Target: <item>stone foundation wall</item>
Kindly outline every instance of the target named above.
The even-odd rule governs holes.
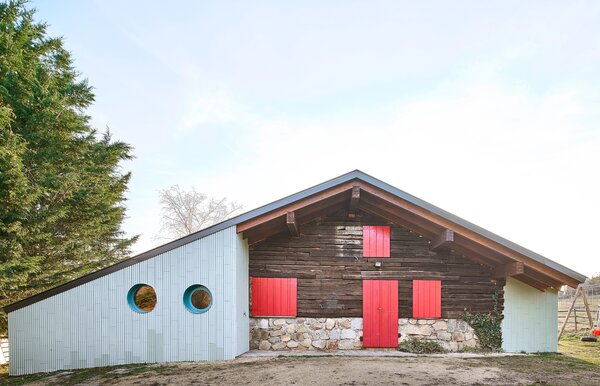
[[[451,351],[457,351],[465,349],[479,347],[479,339],[476,335],[473,329],[467,322],[457,319],[411,319],[401,318],[399,321],[399,343],[411,338],[433,340],[437,341],[444,349]]]
[[[362,349],[362,337],[363,333],[362,318],[250,318],[250,348],[262,350],[343,350]],[[398,343],[411,338],[434,340],[447,350],[456,351],[468,348],[478,347],[479,341],[473,329],[465,321],[454,319],[411,319],[401,318],[398,322]]]

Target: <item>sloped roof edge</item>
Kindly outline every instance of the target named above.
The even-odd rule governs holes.
[[[119,270],[159,255],[184,245],[269,212],[330,188],[355,179],[363,181],[399,197],[430,212],[517,252],[568,276],[579,282],[584,282],[587,277],[564,266],[457,216],[395,187],[365,173],[357,169],[322,183],[244,213],[204,229],[152,249],[97,271],[6,306],[3,308],[7,313],[17,310]]]

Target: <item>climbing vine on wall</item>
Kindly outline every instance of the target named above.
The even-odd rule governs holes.
[[[494,308],[492,312],[488,313],[473,313],[465,309],[462,318],[465,321],[474,329],[476,334],[479,339],[481,348],[486,350],[497,351],[501,351],[502,347],[502,333],[501,329],[502,315],[498,310],[498,294],[497,292],[492,295],[494,302]]]

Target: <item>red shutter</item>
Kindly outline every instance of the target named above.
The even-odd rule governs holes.
[[[262,278],[252,277],[252,316],[296,316],[297,312],[297,278]]]
[[[363,226],[363,257],[390,257],[390,226]]]
[[[441,281],[437,280],[413,280],[413,318],[441,318]]]

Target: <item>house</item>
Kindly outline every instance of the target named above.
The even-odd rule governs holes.
[[[503,350],[511,352],[557,351],[557,290],[563,285],[576,286],[587,278],[580,274],[357,170],[333,179],[8,306],[11,371],[14,375],[57,370],[145,362],[230,360],[251,349],[274,350],[336,350],[398,347],[399,341],[413,337],[435,340],[448,349],[457,350],[479,345],[477,333],[461,317],[466,309],[473,313],[502,313]]]

